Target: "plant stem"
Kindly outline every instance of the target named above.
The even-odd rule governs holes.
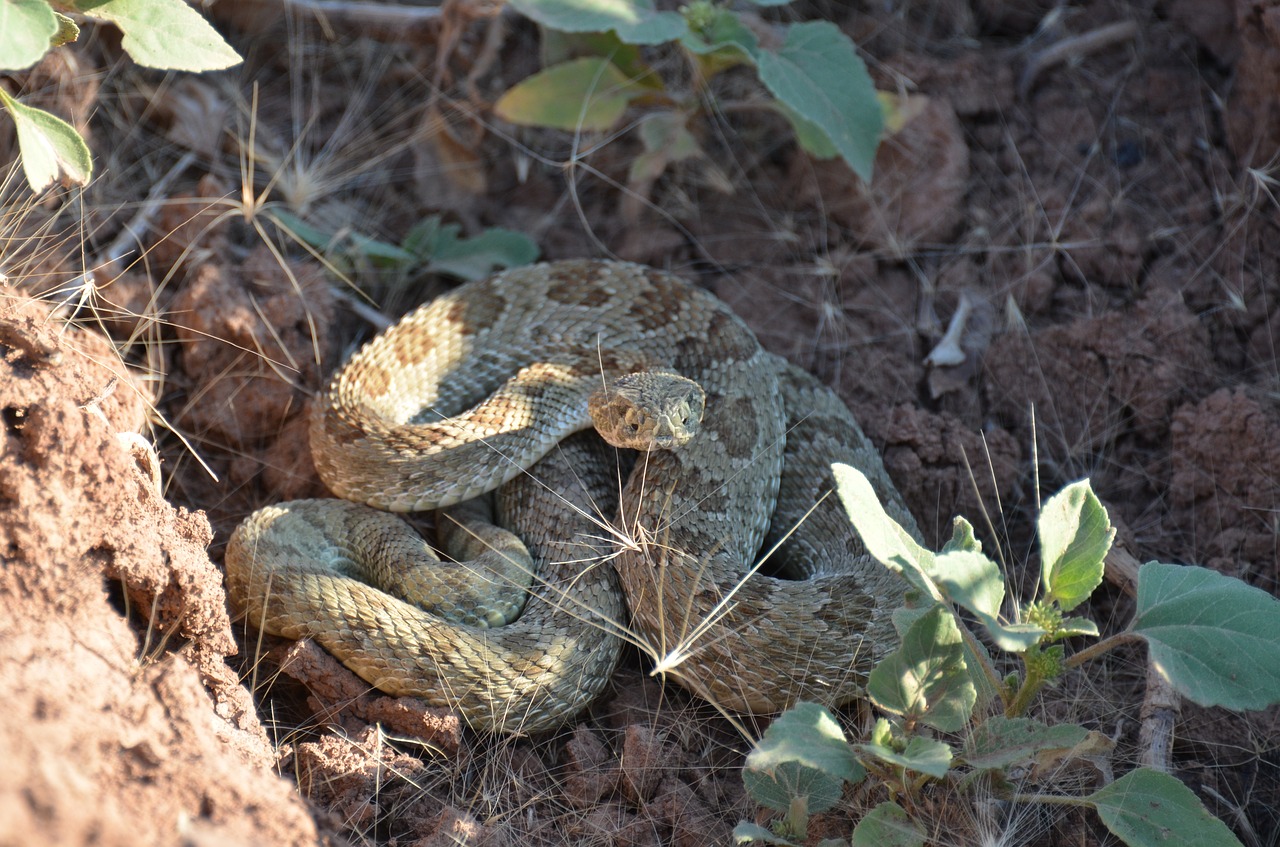
[[[1025,713],[1032,699],[1044,684],[1044,680],[1040,675],[1033,673],[1028,665],[1024,662],[1024,669],[1026,676],[1016,695],[1006,703],[1005,717],[1020,717]]]
[[[1069,668],[1075,668],[1107,652],[1121,644],[1145,640],[1141,636],[1126,631],[1104,639],[1083,650],[1074,654],[1066,660],[1065,665]]]
[[[1029,794],[1017,794],[1009,799],[1009,803],[1035,803],[1051,805],[1062,805],[1076,807],[1080,807],[1089,805],[1081,798],[1061,795]]]

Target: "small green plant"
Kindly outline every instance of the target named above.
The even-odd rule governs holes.
[[[704,156],[688,124],[703,108],[707,81],[731,67],[752,66],[771,97],[760,105],[784,115],[805,151],[822,159],[840,155],[857,174],[868,181],[884,121],[883,109],[867,71],[850,40],[831,22],[816,21],[775,25],[711,0],[691,0],[676,12],[655,10],[652,0],[511,0],[511,6],[543,26],[544,69],[510,88],[495,105],[496,115],[515,124],[579,131],[608,131],[616,126],[633,101],[654,106],[640,123],[639,136],[645,150],[632,165],[629,182],[633,188],[647,186],[671,163]],[[676,43],[693,67],[693,89],[684,93],[671,88],[645,60],[640,47],[668,42]],[[757,7],[783,6],[791,0],[750,0]]]
[[[225,69],[239,63],[242,59],[184,0],[0,0],[0,71],[18,71],[34,65],[50,50],[77,40],[80,30],[73,17],[87,17],[112,23],[123,32],[123,50],[141,65],[158,69],[200,71]],[[86,185],[92,175],[92,160],[87,145],[71,125],[48,112],[24,104],[0,87],[0,104],[15,124],[25,177],[32,190],[38,192],[60,178],[67,184]]]
[[[929,785],[942,782],[960,792],[978,786],[1009,801],[1091,807],[1106,827],[1125,844],[1147,847],[1239,845],[1229,829],[1207,811],[1191,790],[1170,774],[1141,766],[1090,794],[1018,794],[1009,773],[1014,767],[1110,746],[1107,740],[1079,725],[1046,725],[1024,716],[1038,693],[1064,673],[1125,642],[1146,641],[1151,659],[1178,692],[1200,705],[1247,710],[1280,702],[1280,602],[1264,592],[1208,569],[1151,562],[1139,569],[1136,615],[1125,630],[1068,657],[1061,641],[1068,636],[1098,636],[1098,628],[1087,619],[1066,616],[1097,589],[1115,532],[1087,480],[1071,485],[1046,502],[1037,522],[1042,564],[1039,597],[1017,607],[1011,623],[1001,620],[1007,589],[997,564],[984,555],[968,521],[956,518],[951,539],[938,554],[924,549],[884,512],[865,476],[849,466],[835,465],[837,489],[846,511],[871,555],[910,583],[910,606],[894,615],[902,645],[872,669],[867,686],[868,699],[881,713],[867,743],[849,744],[831,712],[814,703],[801,703],[775,720],[747,759],[743,782],[759,804],[783,813],[771,830],[745,821],[734,830],[738,840],[790,845],[805,835],[809,815],[832,807],[844,784],[876,779],[888,798],[862,818],[848,840],[827,840],[823,845],[924,845],[926,833],[913,818]],[[1018,658],[1022,669],[1001,678],[985,646],[956,611],[958,606],[982,629],[986,642]],[[963,734],[958,750],[936,735],[940,733]]]
[[[529,264],[538,258],[538,246],[523,233],[497,227],[488,229],[473,238],[462,237],[460,224],[443,223],[439,215],[428,216],[410,229],[399,246],[355,232],[328,233],[281,209],[273,209],[267,214],[294,240],[315,250],[322,251],[329,265],[344,274],[362,265],[407,274],[421,272],[440,273],[468,281],[483,278],[497,270]]]

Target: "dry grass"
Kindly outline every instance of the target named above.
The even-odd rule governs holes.
[[[1111,313],[1134,292],[1098,279],[1105,255],[1125,246],[1105,225],[1152,217],[1131,286],[1173,268],[1187,270],[1179,289],[1211,326],[1239,327],[1247,314],[1271,312],[1273,289],[1257,282],[1278,207],[1274,161],[1235,177],[1216,161],[1194,172],[1186,157],[1156,154],[1136,172],[1114,166],[1114,152],[1125,144],[1134,64],[1122,67],[1105,87],[1085,70],[1076,71],[1108,94],[1081,155],[1073,137],[1054,138],[1024,113],[1003,114],[980,127],[969,206],[988,213],[951,242],[870,244],[829,221],[821,192],[815,208],[783,208],[774,149],[746,148],[733,140],[746,118],[706,101],[708,149],[723,154],[644,185],[627,184],[624,169],[634,123],[604,137],[554,136],[493,125],[461,84],[480,47],[473,32],[451,66],[365,42],[336,43],[309,23],[290,17],[280,53],[250,51],[244,75],[177,82],[115,67],[103,80],[100,179],[82,193],[31,199],[11,166],[0,183],[0,280],[47,300],[52,321],[100,328],[138,376],[127,388],[146,398],[170,497],[211,513],[222,537],[247,511],[278,499],[258,475],[262,464],[283,470],[278,457],[183,423],[209,390],[175,364],[181,353],[170,304],[192,268],[210,259],[235,263],[259,245],[271,252],[303,308],[310,350],[291,350],[277,336],[240,352],[299,391],[303,361],[325,362],[326,332],[288,258],[307,257],[323,266],[334,289],[394,316],[431,293],[433,287],[346,253],[307,248],[272,224],[271,211],[284,208],[336,237],[355,232],[394,243],[427,207],[444,205],[405,185],[435,186],[474,232],[495,215],[492,201],[467,187],[502,185],[520,206],[507,220],[562,253],[641,251],[627,229],[677,240],[689,266],[730,267],[761,309],[760,333],[861,399],[916,402],[920,371],[894,375],[889,389],[867,376],[919,358],[944,330],[960,289],[996,277],[982,292],[997,335],[1020,337],[1034,353],[1023,369],[1043,402],[1003,415],[1026,456],[1016,489],[981,519],[1011,580],[1027,589],[1034,544],[1016,518],[1031,513],[1043,489],[1085,475],[1116,482],[1116,497],[1132,496],[1129,527],[1144,550],[1173,558],[1196,546],[1169,526],[1171,457],[1135,426],[1133,409],[1181,403],[1187,386],[1217,381],[1218,367],[1180,358],[1152,398],[1108,369],[1083,392],[1065,395],[1035,339],[1045,323]],[[620,780],[643,783],[660,764],[625,760],[627,733],[638,727],[676,750],[688,769],[676,780],[699,789],[719,826],[753,813],[733,787],[741,753],[760,729],[638,678],[639,670],[672,661],[673,652],[621,627],[632,647],[624,689],[642,702],[616,721],[599,715],[589,731],[602,742],[619,786],[584,808],[578,772],[564,763],[571,730],[532,739],[468,738],[469,754],[450,757],[406,739],[318,727],[305,716],[301,693],[264,660],[264,638],[249,632],[243,675],[252,686],[286,769],[296,768],[300,746],[340,736],[364,764],[355,794],[331,771],[308,771],[300,788],[318,804],[364,793],[368,802],[318,814],[365,844],[410,838],[448,806],[522,844],[616,844],[619,831],[660,841],[674,830],[656,803],[630,796]],[[1275,737],[1261,724],[1240,720],[1234,747],[1207,731],[1189,740],[1198,760],[1186,766],[1246,832],[1266,826],[1257,808],[1274,798]],[[1047,697],[1043,717],[1086,724],[1119,743],[1110,765],[1118,771],[1137,761],[1132,738],[1143,684],[1141,656],[1122,654],[1066,681]],[[976,802],[939,793],[924,816],[936,844],[1050,844],[1059,822],[977,791]],[[1216,209],[1208,222],[1196,218],[1200,193],[1166,205],[1156,181],[1206,184]],[[473,130],[488,155],[448,158],[442,137]],[[1104,630],[1127,617],[1126,600],[1107,596],[1093,610]],[[973,407],[949,394],[933,399],[937,407],[982,426]],[[1136,336],[1159,330],[1170,304],[1124,325]],[[1219,760],[1262,774],[1241,792],[1231,774],[1214,774]],[[973,454],[959,478],[996,476],[995,462]],[[1263,387],[1280,380],[1280,359],[1272,349],[1257,368]],[[147,630],[143,659],[167,649],[171,634]],[[853,795],[836,828],[883,797]],[[340,350],[371,329],[344,317]],[[770,338],[771,303],[795,319]],[[720,230],[699,219],[701,209],[730,212]],[[1213,118],[1201,108],[1192,133],[1210,137]],[[201,198],[192,184],[204,172],[220,185]],[[1032,288],[1047,277],[1058,299],[1042,302]],[[203,375],[209,381],[242,379],[239,369]],[[735,254],[745,231],[758,248]],[[876,359],[895,346],[907,349],[902,358]],[[622,530],[599,515],[602,534]]]

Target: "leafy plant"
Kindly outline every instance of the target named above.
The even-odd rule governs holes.
[[[509,0],[512,6],[544,27],[544,69],[510,88],[494,106],[499,117],[517,124],[570,130],[607,131],[616,126],[632,103],[652,104],[653,109],[640,124],[645,152],[635,162],[628,178],[633,188],[651,183],[670,163],[704,155],[688,125],[701,110],[708,80],[733,66],[752,66],[771,97],[760,105],[786,117],[804,150],[826,159],[838,155],[862,178],[869,181],[874,157],[884,122],[883,110],[865,66],[851,42],[833,23],[818,21],[776,25],[711,0],[691,0],[676,12],[655,10],[652,0]],[[675,91],[644,59],[640,46],[674,42],[693,67],[693,91]],[[756,7],[782,6],[791,0],[749,0]]]
[[[536,244],[525,234],[502,228],[491,228],[472,238],[461,237],[459,224],[443,223],[438,215],[428,216],[412,228],[399,246],[357,233],[331,234],[306,223],[295,215],[275,208],[269,214],[294,240],[322,252],[343,271],[358,263],[367,262],[377,267],[405,272],[422,271],[445,274],[464,280],[480,279],[498,270],[531,263],[539,256]]]
[[[239,63],[242,59],[184,0],[0,0],[0,70],[21,70],[36,64],[48,51],[78,39],[79,28],[72,16],[83,16],[115,24],[123,34],[123,48],[138,64],[158,69],[199,71],[225,69]],[[45,111],[23,104],[0,87],[0,105],[14,120],[25,177],[33,191],[40,191],[60,178],[69,184],[85,185],[92,176],[92,160],[87,145],[70,124]]]
[[[871,555],[910,583],[911,607],[894,615],[902,645],[872,669],[867,686],[868,699],[881,713],[867,743],[849,744],[832,715],[822,706],[802,702],[775,720],[747,759],[743,782],[756,802],[785,814],[771,829],[744,822],[734,830],[738,840],[790,845],[804,836],[808,813],[831,808],[845,783],[874,778],[889,796],[858,823],[850,840],[827,840],[825,845],[924,845],[926,832],[913,819],[927,786],[941,781],[960,791],[978,784],[1018,802],[1090,807],[1113,834],[1129,845],[1238,845],[1230,830],[1206,810],[1190,789],[1169,774],[1141,766],[1092,793],[1020,795],[1012,789],[1011,769],[1073,760],[1108,749],[1111,742],[1079,725],[1046,725],[1024,716],[1038,693],[1064,673],[1125,642],[1146,641],[1152,660],[1177,691],[1198,704],[1255,710],[1280,701],[1280,602],[1264,592],[1208,569],[1151,562],[1139,569],[1136,615],[1125,630],[1068,657],[1061,641],[1070,636],[1098,636],[1094,623],[1065,614],[1084,602],[1102,581],[1104,562],[1115,532],[1087,480],[1071,485],[1045,503],[1038,520],[1042,568],[1039,597],[1015,606],[1010,622],[1002,618],[1007,588],[996,563],[984,555],[968,521],[956,517],[952,537],[938,554],[925,549],[885,513],[866,478],[853,467],[835,465],[837,489],[849,517]],[[975,620],[987,643],[1018,658],[1022,669],[1001,679],[985,646],[964,621]],[[956,748],[935,734],[963,732],[965,740]]]

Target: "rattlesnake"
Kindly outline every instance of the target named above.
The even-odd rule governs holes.
[[[633,264],[583,259],[517,269],[461,286],[408,315],[352,357],[315,404],[311,429],[312,454],[321,477],[339,497],[400,513],[449,506],[505,485],[500,500],[532,513],[531,553],[552,569],[538,578],[521,620],[492,630],[448,623],[352,580],[351,532],[379,539],[407,531],[397,518],[340,501],[301,501],[259,511],[235,530],[226,554],[229,592],[252,624],[289,638],[313,636],[375,687],[455,708],[475,727],[532,732],[568,718],[600,691],[616,663],[620,633],[642,645],[668,676],[727,710],[773,713],[803,697],[837,705],[860,694],[867,669],[897,641],[888,615],[903,599],[899,580],[867,556],[833,494],[831,463],[850,463],[867,475],[891,515],[914,531],[914,523],[876,453],[840,400],[817,380],[762,348],[749,328],[713,295],[668,274]],[[565,456],[556,446],[570,434],[590,427],[586,400],[606,380],[628,373],[668,371],[687,376],[706,392],[702,426],[683,447],[642,453],[612,503],[606,500],[617,461]],[[614,538],[555,497],[567,489],[613,524]],[[751,571],[756,560],[786,537],[764,566],[789,578]],[[633,617],[626,624],[619,582]]]

